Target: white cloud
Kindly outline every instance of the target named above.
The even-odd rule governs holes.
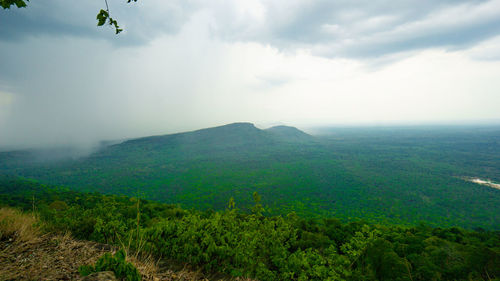
[[[493,61],[500,61],[500,36],[496,37],[481,43],[466,51],[467,55],[473,58],[478,60]]]

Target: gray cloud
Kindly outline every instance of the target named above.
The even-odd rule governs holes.
[[[66,1],[52,0],[43,2],[37,1],[29,2],[29,7],[20,9],[12,8],[8,10],[0,10],[0,40],[4,41],[21,40],[27,37],[33,36],[54,35],[88,36],[95,37],[97,33],[95,29],[95,17],[100,7],[94,2],[92,6],[90,0],[74,5]]]
[[[439,47],[449,50],[456,50],[471,47],[485,40],[500,34],[500,2],[492,1],[475,5],[469,3],[442,9],[429,14],[424,18],[412,21],[400,23],[392,28],[378,30],[372,34],[361,36],[357,39],[345,44],[330,44],[320,48],[324,50],[324,55],[334,56],[365,57],[380,56],[395,53]]]
[[[30,37],[49,36],[63,36],[82,37],[106,40],[115,45],[139,45],[147,43],[161,34],[178,32],[182,26],[196,9],[189,1],[176,0],[172,1],[141,1],[134,3],[126,4],[126,1],[109,1],[111,15],[125,31],[119,36],[115,36],[114,31],[111,27],[107,26],[96,28],[97,23],[96,16],[100,9],[105,8],[105,3],[101,1],[85,1],[76,3],[69,1],[61,0],[31,1],[27,8],[0,10],[0,41],[19,41]]]
[[[219,21],[214,33],[228,40],[256,41],[276,46],[281,49],[310,48],[316,55],[328,57],[370,58],[415,50],[440,47],[452,50],[472,46],[484,40],[500,34],[500,0],[486,1],[333,1],[292,1],[285,3],[274,1],[264,2],[265,18],[259,21],[247,20],[246,25],[231,25],[230,21],[236,21],[235,17],[224,21]]]
[[[438,47],[452,49],[469,47],[500,34],[500,0],[451,0],[421,1],[411,0],[393,1],[383,0],[375,1],[323,0],[313,1],[301,0],[285,1],[281,0],[267,1],[228,1],[224,0],[207,2],[199,0],[151,1],[141,1],[128,5],[121,1],[110,1],[112,14],[126,30],[124,35],[116,36],[109,30],[96,30],[95,14],[105,4],[98,2],[80,2],[76,5],[68,1],[58,0],[51,0],[42,2],[33,1],[28,8],[8,11],[0,11],[0,40],[17,40],[30,36],[45,34],[88,37],[106,39],[117,45],[144,44],[163,34],[177,33],[195,12],[202,10],[214,16],[210,27],[213,36],[228,41],[250,41],[270,44],[284,51],[302,48],[313,50],[314,54],[327,57],[373,58],[396,53]]]
[[[101,1],[44,0],[30,2],[27,9],[0,10],[0,146],[19,146],[79,144],[86,145],[105,139],[117,139],[189,130],[238,121],[265,123],[280,121],[290,124],[295,123],[361,122],[377,120],[437,120],[498,118],[498,83],[500,39],[499,32],[500,0],[484,1],[379,1],[239,0],[143,0],[129,5],[122,0],[109,0],[111,12],[126,31],[116,37],[112,29],[96,27],[95,14],[105,4]],[[458,49],[468,49],[460,52],[445,52]]]

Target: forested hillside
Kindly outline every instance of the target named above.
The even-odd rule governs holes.
[[[466,181],[464,177],[476,177],[500,181],[500,127],[451,127],[337,128],[322,131],[323,136],[312,136],[292,127],[280,126],[262,130],[249,123],[236,123],[224,126],[184,133],[135,139],[108,146],[86,157],[74,159],[42,161],[38,153],[24,151],[0,153],[0,169],[3,173],[37,179],[44,183],[62,185],[81,191],[97,191],[109,194],[140,195],[151,200],[179,204],[184,208],[223,210],[229,197],[235,198],[241,210],[250,210],[253,203],[251,195],[255,190],[261,194],[266,214],[286,214],[292,211],[309,218],[333,216],[349,220],[361,218],[374,222],[389,222],[401,224],[415,224],[422,221],[435,226],[458,226],[474,228],[500,229],[500,190]]]
[[[433,228],[427,225],[402,226],[387,224],[373,224],[362,221],[343,222],[337,218],[306,219],[292,213],[282,216],[264,216],[259,194],[254,193],[254,205],[248,213],[238,210],[238,201],[229,200],[226,209],[217,212],[211,211],[185,210],[178,206],[143,200],[132,197],[70,191],[64,188],[43,185],[33,181],[11,177],[0,177],[0,205],[15,206],[31,213],[34,207],[44,224],[44,230],[54,233],[70,231],[76,238],[123,246],[131,250],[139,250],[162,258],[185,262],[198,267],[205,272],[220,272],[235,276],[247,276],[262,280],[435,280],[493,280],[500,277],[500,233],[482,230],[474,231],[457,228]]]

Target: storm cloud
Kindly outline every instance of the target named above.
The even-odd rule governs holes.
[[[11,40],[47,34],[107,39],[114,44],[146,44],[158,36],[166,34],[175,34],[197,12],[204,11],[212,17],[208,24],[212,36],[230,41],[257,42],[270,45],[283,50],[293,50],[299,48],[310,48],[316,55],[330,57],[371,57],[427,48],[444,47],[448,49],[466,48],[500,34],[500,0],[452,1],[447,0],[435,1],[416,1],[412,0],[394,1],[330,1],[326,0],[310,1],[303,0],[281,1],[231,1],[227,0],[211,1],[141,1],[127,5],[121,1],[110,1],[112,15],[125,28],[127,35],[117,37],[108,32],[95,32],[95,13],[105,5],[98,1],[88,1],[77,4],[60,0],[30,3],[30,8],[7,11],[0,11],[0,40]]]
[[[29,2],[28,8],[0,10],[0,147],[22,147],[40,145],[87,144],[106,139],[116,139],[189,130],[239,121],[248,121],[262,125],[280,123],[295,125],[394,122],[442,122],[466,120],[498,120],[500,57],[500,0],[480,1],[325,1],[288,0],[258,1],[201,0],[143,1],[128,4],[124,1],[109,1],[111,14],[125,31],[117,36],[110,27],[96,27],[96,13],[105,6],[104,1],[83,1],[48,0]]]

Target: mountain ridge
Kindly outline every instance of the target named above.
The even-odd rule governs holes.
[[[189,141],[189,137],[209,137],[216,133],[223,134],[223,136],[233,136],[237,134],[248,136],[249,134],[264,135],[270,132],[281,137],[285,137],[293,132],[294,136],[299,135],[313,137],[300,130],[295,127],[287,126],[276,126],[265,129],[258,129],[253,123],[247,122],[237,122],[224,125],[206,128],[183,132],[176,133],[141,137],[128,140],[122,143],[118,144],[148,141],[159,141],[171,138],[184,138]]]
[[[282,125],[278,125],[280,126],[274,126],[265,130],[265,131],[270,132],[275,135],[281,137],[287,138],[290,142],[291,140],[298,141],[310,141],[314,139],[314,137],[300,130],[295,127]]]

